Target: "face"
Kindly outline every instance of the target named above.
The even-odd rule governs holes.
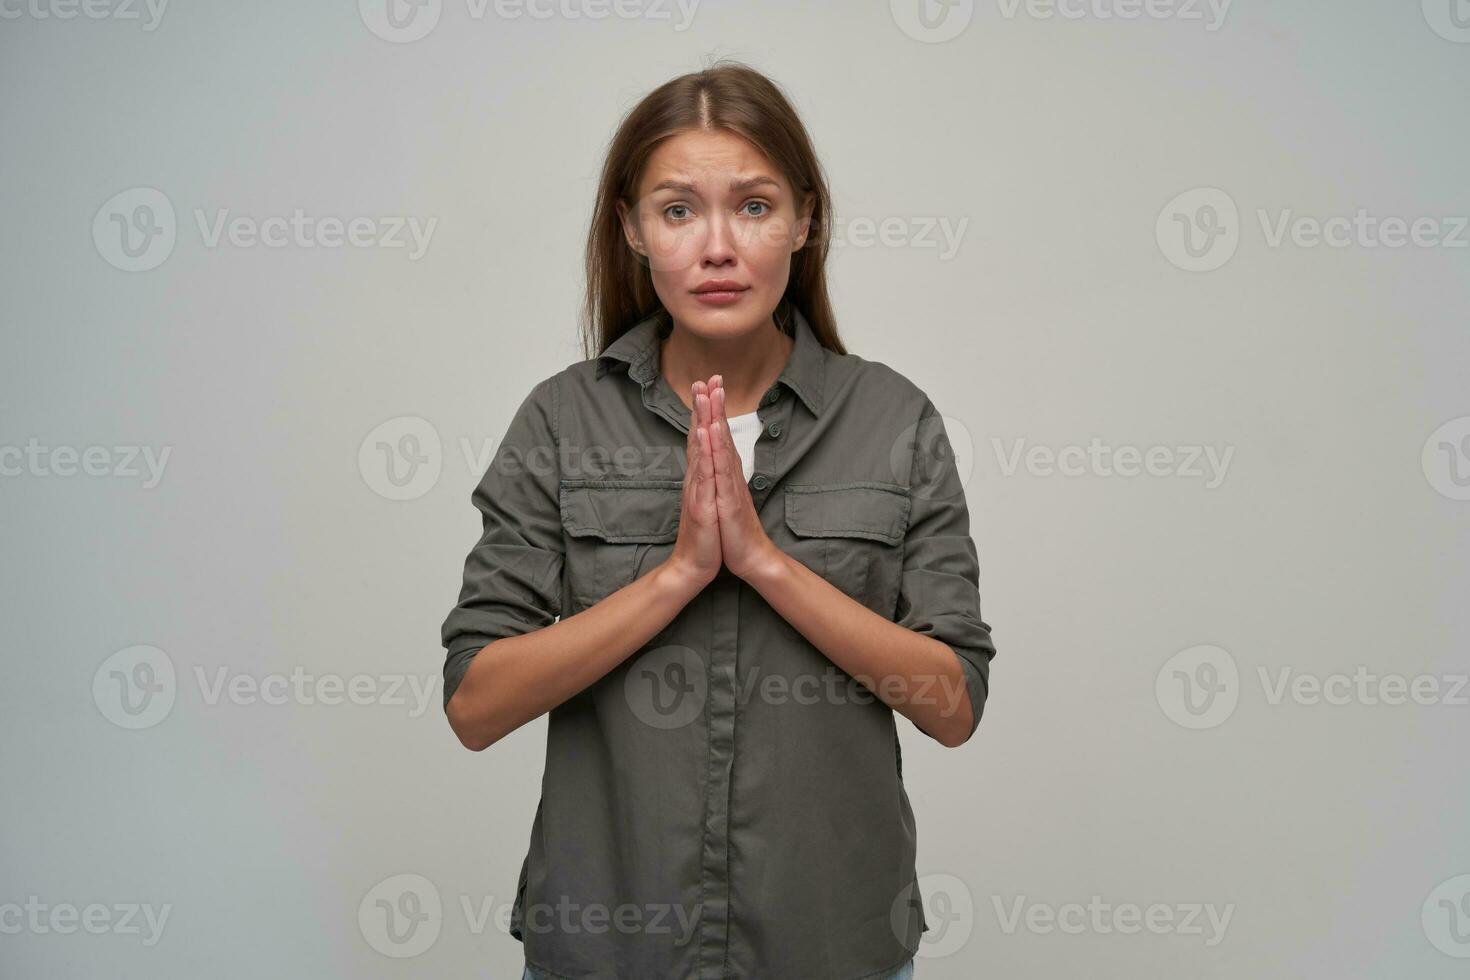
[[[651,156],[641,178],[636,204],[631,210],[619,201],[619,212],[628,241],[648,265],[656,293],[677,324],[711,339],[738,336],[768,323],[788,284],[792,254],[804,245],[810,223],[812,201],[798,213],[794,192],[786,178],[756,147],[738,135],[723,131],[688,131],[664,141]]]

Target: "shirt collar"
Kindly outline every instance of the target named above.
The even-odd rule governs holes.
[[[776,382],[791,388],[813,414],[819,417],[823,405],[824,351],[803,314],[791,304],[794,345],[786,365]],[[656,313],[640,321],[616,339],[598,358],[597,377],[601,377],[620,362],[626,364],[629,377],[645,387],[659,377],[659,319]]]

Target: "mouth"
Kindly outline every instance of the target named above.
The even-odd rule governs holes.
[[[707,282],[696,288],[693,293],[700,302],[721,304],[735,302],[750,288],[728,280],[716,280]]]

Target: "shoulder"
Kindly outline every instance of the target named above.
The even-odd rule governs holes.
[[[553,435],[557,432],[562,404],[561,381],[565,369],[534,382],[524,393],[515,411],[512,426],[528,426],[541,431],[549,430]]]
[[[572,392],[596,385],[607,372],[611,363],[600,356],[575,360],[534,382],[530,388],[531,397],[550,399],[560,397],[564,399]]]
[[[906,375],[885,362],[869,359],[855,353],[839,354],[826,350],[827,366],[826,372],[829,390],[846,392],[856,399],[865,402],[881,403],[893,416],[906,418],[910,421],[937,413],[927,392]]]
[[[598,358],[576,360],[534,382],[524,400],[524,406],[535,409],[549,417],[555,430],[560,419],[574,417],[579,411],[584,412],[605,404],[606,397],[617,388],[608,380],[609,366]],[[623,370],[621,364],[613,370]]]
[[[578,360],[570,363],[542,382],[555,385],[563,390],[567,390],[594,385],[606,372],[608,365],[599,357]]]

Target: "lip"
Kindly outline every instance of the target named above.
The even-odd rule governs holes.
[[[701,302],[714,305],[726,305],[738,301],[743,294],[749,290],[749,286],[741,286],[732,280],[710,280],[697,287],[693,292],[694,297]]]

